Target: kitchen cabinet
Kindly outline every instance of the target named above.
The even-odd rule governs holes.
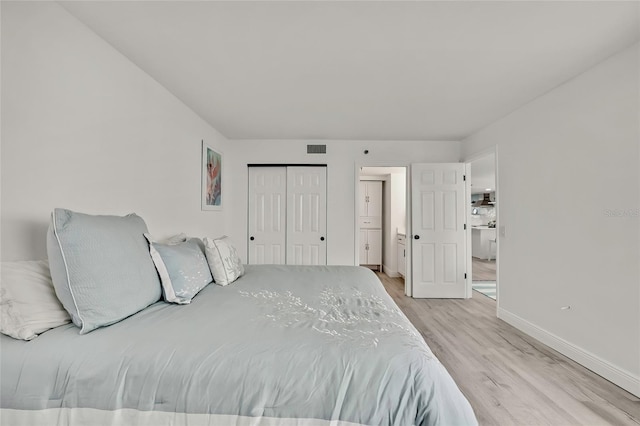
[[[472,226],[472,256],[478,258],[490,260],[495,259],[496,253],[496,245],[491,242],[496,240],[496,229],[485,226]]]

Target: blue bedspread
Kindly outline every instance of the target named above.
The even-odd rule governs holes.
[[[319,267],[269,266],[246,266],[246,275],[227,287],[209,285],[188,305],[176,305],[160,302],[114,325],[81,336],[72,324],[48,331],[29,343],[1,336],[1,415],[11,423],[49,422],[58,424],[96,422],[103,424],[141,423],[204,424],[275,424],[316,425],[325,424],[408,425],[458,425],[477,424],[472,409],[451,378],[404,315],[400,311],[372,272],[364,268],[333,266]]]

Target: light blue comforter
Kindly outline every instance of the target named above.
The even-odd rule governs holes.
[[[223,287],[212,284],[201,291],[189,305],[176,305],[159,302],[137,314],[111,326],[81,336],[74,325],[66,325],[47,332],[30,342],[14,340],[3,335],[1,342],[1,408],[15,418],[48,409],[94,409],[110,412],[126,409],[141,412],[187,413],[205,416],[211,424],[238,423],[243,419],[298,419],[295,424],[316,424],[320,421],[338,421],[372,425],[477,424],[472,409],[445,369],[433,355],[421,337],[387,294],[371,270],[355,267],[302,267],[266,266],[246,266],[246,274],[233,284]]]

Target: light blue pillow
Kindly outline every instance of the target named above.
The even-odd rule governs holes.
[[[161,287],[156,270],[149,254],[148,245],[144,235],[148,231],[144,220],[135,214],[124,216],[96,216],[79,213],[64,209],[54,209],[47,237],[47,247],[51,276],[56,294],[71,317],[74,324],[81,328],[80,335],[97,328],[115,323],[141,310],[160,299]]]
[[[201,242],[196,239],[189,239],[183,242],[172,244],[156,243],[149,234],[144,234],[148,241],[150,253],[160,277],[165,301],[180,304],[188,304],[195,295],[207,285],[213,281],[203,250],[200,246]]]

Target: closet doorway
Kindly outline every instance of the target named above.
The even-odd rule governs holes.
[[[357,169],[356,212],[356,241],[357,253],[356,264],[370,268],[381,272],[392,278],[404,279],[407,272],[407,263],[408,251],[405,244],[407,221],[407,167],[370,167],[364,166]]]
[[[326,165],[249,165],[248,214],[248,264],[325,265],[327,260],[326,237],[327,185],[326,181],[327,171]]]

